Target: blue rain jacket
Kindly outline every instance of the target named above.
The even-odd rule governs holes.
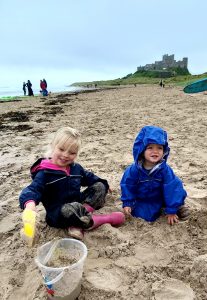
[[[105,186],[107,192],[109,187],[107,180],[102,179],[91,172],[87,171],[78,163],[74,163],[70,165],[70,175],[68,175],[63,171],[48,169],[33,171],[41,162],[42,157],[35,162],[31,168],[31,175],[33,180],[31,184],[22,190],[19,198],[20,206],[24,210],[24,204],[29,200],[34,200],[37,206],[41,201],[46,211],[46,221],[49,225],[54,227],[61,228],[62,226],[61,219],[62,217],[60,213],[61,208],[65,203],[78,202],[82,203],[82,198],[81,187],[88,187],[92,185],[97,182],[102,182]]]
[[[136,137],[133,148],[134,163],[126,169],[121,180],[121,199],[123,203],[123,207],[132,207],[132,216],[141,218],[151,222],[156,220],[160,216],[162,208],[165,208],[165,214],[176,214],[180,206],[184,204],[184,199],[186,198],[187,194],[183,187],[182,181],[176,176],[170,166],[166,163],[170,150],[167,139],[167,133],[161,128],[153,126],[145,126]],[[140,156],[149,144],[159,144],[164,146],[164,155],[162,160],[152,169],[150,171],[143,168]]]

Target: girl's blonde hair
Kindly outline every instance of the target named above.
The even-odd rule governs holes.
[[[70,127],[62,127],[64,128],[60,128],[54,135],[51,142],[48,146],[48,149],[46,153],[46,157],[50,157],[56,146],[61,146],[59,147],[66,145],[68,151],[71,147],[75,147],[77,150],[79,152],[81,144],[81,136],[78,130],[75,129]]]

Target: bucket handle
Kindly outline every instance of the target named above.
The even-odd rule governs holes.
[[[51,256],[53,253],[56,247],[59,242],[58,240],[55,240],[52,246],[45,257],[43,262],[41,263],[44,265],[48,262],[51,257]]]

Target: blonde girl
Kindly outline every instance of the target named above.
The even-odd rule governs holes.
[[[32,166],[30,170],[31,172],[32,181],[30,185],[23,189],[19,198],[21,209],[29,209],[36,210],[36,206],[41,202],[46,210],[46,221],[49,226],[67,229],[69,235],[78,239],[83,239],[84,229],[93,229],[105,223],[109,223],[112,225],[121,225],[124,221],[124,214],[121,212],[116,212],[106,215],[96,215],[92,214],[94,210],[99,209],[104,206],[106,195],[110,189],[107,181],[84,169],[80,164],[75,162],[75,160],[79,152],[81,143],[80,134],[77,130],[70,127],[65,127],[58,130],[51,141],[45,158],[39,158]],[[81,187],[85,187],[85,190],[81,191]]]

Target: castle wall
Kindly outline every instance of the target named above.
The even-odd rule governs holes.
[[[170,55],[166,54],[162,56],[164,57],[163,58],[162,61],[155,61],[155,63],[153,64],[147,64],[144,66],[137,67],[137,71],[142,70],[161,70],[176,67],[187,68],[188,64],[188,58],[186,57],[184,57],[182,61],[176,61],[174,58],[174,54]]]

